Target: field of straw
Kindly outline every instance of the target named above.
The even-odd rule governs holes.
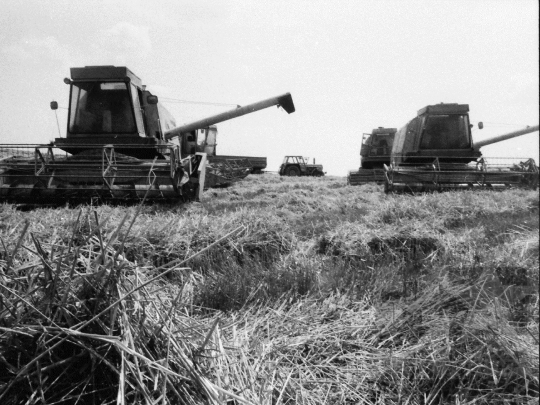
[[[0,205],[0,404],[482,404],[539,404],[539,196],[537,191],[464,191],[439,194],[385,195],[378,185],[347,186],[343,178],[287,178],[266,174],[249,177],[229,188],[208,190],[202,202],[176,206],[47,208],[24,211],[10,205]]]

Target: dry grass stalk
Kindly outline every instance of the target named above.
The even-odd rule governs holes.
[[[223,403],[284,404],[361,403],[372,404],[403,403],[533,403],[538,400],[538,293],[529,291],[537,277],[537,195],[522,192],[486,193],[450,193],[443,196],[386,197],[374,187],[349,188],[335,179],[248,179],[245,187],[214,191],[216,197],[179,213],[157,207],[137,208],[135,213],[103,207],[101,213],[63,210],[21,214],[7,206],[0,209],[0,234],[2,238],[0,294],[0,392],[2,403]],[[230,304],[228,312],[220,312],[207,308],[215,304]],[[418,248],[422,242],[430,242],[428,253]]]
[[[168,302],[157,302],[145,287],[163,284],[163,277],[167,272],[188,270],[180,266],[186,261],[172,262],[160,269],[141,269],[122,257],[121,250],[112,248],[126,220],[127,214],[109,240],[105,240],[97,214],[95,218],[96,229],[77,246],[73,247],[74,235],[66,246],[56,244],[50,253],[45,251],[38,238],[30,234],[35,250],[27,248],[24,239],[28,225],[24,228],[12,257],[21,246],[39,260],[29,265],[6,267],[4,282],[0,286],[2,302],[0,310],[0,349],[1,357],[0,402],[7,404],[15,404],[26,401],[43,401],[49,403],[72,403],[77,401],[97,403],[152,403],[158,399],[163,403],[198,403],[216,401],[220,392],[227,394],[223,389],[216,389],[193,360],[192,355],[201,345],[197,336],[211,335],[212,330],[205,332],[207,322],[198,322],[175,311],[171,311],[168,323],[163,316]],[[217,246],[242,228],[238,228],[213,243]]]

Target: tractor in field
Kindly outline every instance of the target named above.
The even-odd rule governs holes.
[[[379,127],[372,130],[372,134],[366,133],[363,134],[362,145],[360,151],[361,165],[358,171],[349,171],[347,178],[347,183],[354,186],[373,182],[383,183],[385,179],[384,170],[384,164],[390,164],[392,147],[394,138],[397,128],[389,128]]]
[[[536,189],[538,185],[538,168],[534,159],[497,158],[484,157],[480,151],[481,147],[537,131],[538,125],[494,137],[474,143],[471,134],[471,125],[469,121],[469,104],[441,104],[427,106],[418,111],[417,116],[396,132],[394,139],[390,164],[385,164],[385,191],[422,191],[454,189],[492,188],[502,188],[515,187]],[[484,127],[479,122],[479,128]]]
[[[198,138],[199,130],[224,121],[276,105],[291,113],[295,110],[290,92],[177,127],[173,117],[143,85],[141,79],[126,67],[104,66],[71,67],[71,77],[63,80],[70,88],[70,96],[66,137],[56,138],[54,142],[42,145],[14,144],[0,145],[0,202],[35,204],[58,204],[96,200],[105,202],[152,201],[175,201],[199,198],[204,190],[207,169],[206,160],[208,149],[207,138]],[[217,184],[224,179],[217,172],[214,180]],[[58,108],[58,103],[53,101],[50,106],[53,110]],[[209,173],[216,170],[209,166]]]
[[[280,167],[279,172],[280,176],[318,176],[316,177],[324,176],[323,165],[317,164],[315,163],[315,159],[313,159],[313,164],[309,164],[309,158],[301,156],[285,156],[284,160]]]

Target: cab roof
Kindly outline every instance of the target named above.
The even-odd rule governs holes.
[[[131,82],[138,87],[142,87],[142,83],[141,79],[126,67],[117,67],[110,65],[105,66],[96,66],[74,67],[70,69],[72,80],[109,80],[113,81],[115,80]]]
[[[392,134],[396,132],[397,132],[397,128],[390,128],[378,127],[380,128],[373,129],[372,133],[373,135],[378,134]]]
[[[463,114],[469,112],[469,104],[445,103],[441,103],[434,105],[429,105],[417,111],[419,116],[426,114]]]

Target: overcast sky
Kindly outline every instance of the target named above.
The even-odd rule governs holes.
[[[361,1],[268,0],[264,1],[143,1],[1,0],[0,9],[0,143],[40,143],[59,136],[54,112],[49,109],[50,100],[57,100],[62,107],[67,107],[68,87],[62,81],[72,67],[90,65],[128,66],[158,96],[180,100],[238,104],[243,105],[290,91],[297,111],[290,115],[274,107],[219,124],[218,153],[268,157],[268,170],[276,170],[286,153],[315,157],[329,174],[344,176],[359,166],[361,134],[379,126],[400,127],[416,115],[417,110],[431,103],[450,102],[470,104],[472,122],[484,121],[484,130],[472,130],[477,140],[539,123],[539,17],[537,0]],[[538,157],[538,132],[483,149],[484,155]],[[179,124],[224,111],[231,107],[164,102]],[[57,112],[64,137],[67,114],[62,109]]]

